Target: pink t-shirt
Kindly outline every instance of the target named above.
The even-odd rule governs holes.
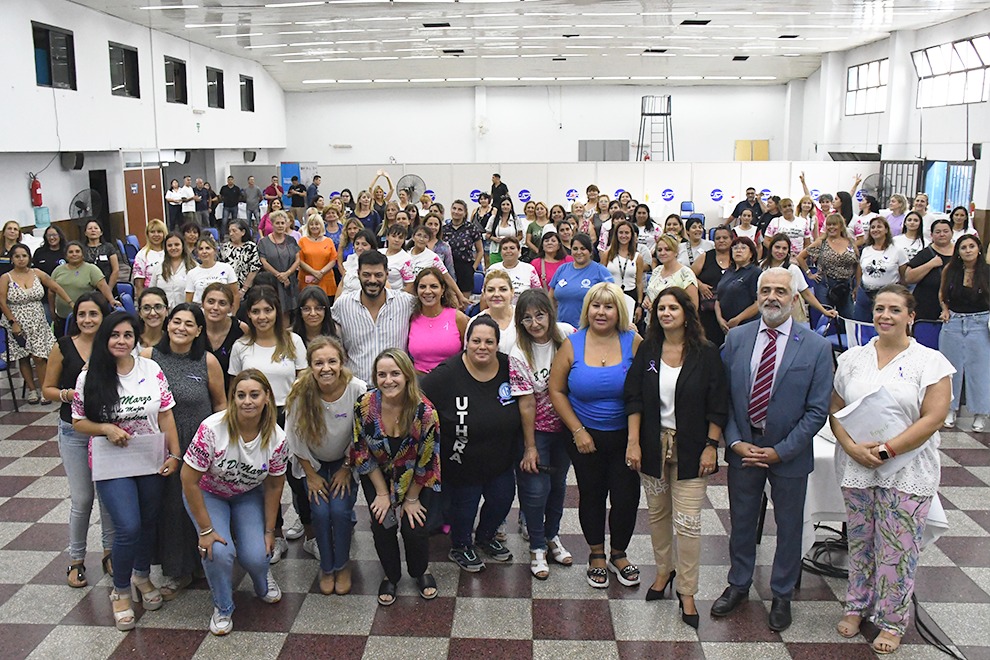
[[[413,360],[416,370],[427,374],[443,361],[459,352],[463,346],[456,320],[457,309],[445,307],[437,317],[431,318],[421,314],[414,316],[410,323],[408,345],[408,351]]]
[[[573,258],[568,254],[563,260],[554,263],[550,262],[544,262],[544,260],[539,258],[533,260],[531,263],[539,279],[544,290],[549,290],[549,282],[552,281],[554,273],[562,264],[573,262]]]

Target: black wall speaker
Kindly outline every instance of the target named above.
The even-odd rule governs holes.
[[[60,152],[60,161],[63,169],[70,170],[81,170],[84,165],[84,152]]]
[[[245,163],[251,163],[255,161],[257,153],[254,151],[245,150],[243,153],[243,159]]]
[[[188,164],[190,160],[190,151],[175,150],[175,163],[180,164]]]
[[[972,155],[975,160],[980,160],[982,152],[982,143],[973,143],[971,146]]]

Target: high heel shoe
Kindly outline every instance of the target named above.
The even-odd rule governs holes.
[[[671,570],[667,581],[660,590],[654,590],[652,587],[648,589],[645,599],[647,601],[653,601],[663,599],[665,598],[665,593],[668,587],[672,587],[673,582],[676,575],[676,570]]]
[[[126,593],[119,593],[114,589],[110,590],[109,598],[113,604],[119,601],[128,601],[128,605],[127,609],[121,610],[112,610],[116,628],[120,631],[128,631],[134,629],[136,624],[135,614],[130,599]]]
[[[148,578],[139,579],[132,577],[131,582],[131,591],[132,603],[140,600],[145,610],[152,611],[158,610],[162,607],[164,600],[160,592]],[[141,588],[146,586],[151,587],[147,591]]]
[[[681,613],[682,621],[696,630],[698,629],[700,620],[699,613],[689,614],[684,612],[683,602],[681,594],[675,591],[679,602],[679,609]]]

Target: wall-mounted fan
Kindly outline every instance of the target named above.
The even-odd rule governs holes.
[[[77,221],[81,224],[87,220],[94,218],[99,218],[103,210],[103,199],[97,191],[92,189],[87,189],[79,192],[72,199],[69,206],[69,218]]]
[[[411,203],[417,203],[419,199],[425,192],[427,187],[423,179],[417,175],[413,174],[406,174],[400,178],[396,184],[397,190],[406,190]]]
[[[867,175],[862,185],[862,191],[864,195],[870,195],[876,198],[881,205],[885,205],[886,201],[892,193],[896,192],[890,179],[878,173]]]

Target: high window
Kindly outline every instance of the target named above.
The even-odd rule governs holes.
[[[187,104],[186,66],[184,61],[168,57],[165,57],[165,73],[166,101],[172,103]]]
[[[990,35],[982,35],[935,46],[912,52],[912,60],[919,79],[917,98],[917,107],[922,108],[966,104],[987,101],[990,96]]]
[[[37,85],[47,87],[53,87],[76,90],[76,80],[73,33],[66,30],[32,22],[32,26]]]
[[[883,112],[886,108],[888,75],[889,62],[887,58],[849,67],[847,71],[847,89],[845,109],[845,115],[858,115]]]
[[[206,69],[208,106],[211,108],[219,108],[221,109],[225,107],[224,96],[224,76],[223,71],[218,69],[207,67]]]
[[[254,91],[253,78],[242,75],[240,77],[240,88],[241,110],[248,112],[254,112],[255,108]]]
[[[112,95],[136,98],[140,98],[140,91],[138,65],[138,52],[134,48],[110,42],[109,47],[109,55],[111,86]]]

